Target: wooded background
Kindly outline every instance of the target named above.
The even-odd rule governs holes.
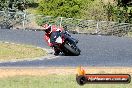
[[[106,21],[113,21],[121,23],[121,22],[128,23],[132,23],[132,5],[131,0],[0,0],[0,10],[5,11],[5,10],[16,11],[23,11],[27,10],[27,11],[32,13],[35,14],[40,14],[46,16],[62,17],[73,18],[88,20]]]

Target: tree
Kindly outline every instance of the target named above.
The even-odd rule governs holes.
[[[131,3],[129,2],[132,2],[131,0],[116,0],[118,4],[116,5],[122,7],[127,6]]]
[[[101,21],[99,20],[107,20],[106,12],[104,6],[104,2],[103,4],[102,0],[83,0],[82,2],[83,4],[81,10],[82,14],[82,18],[84,19],[93,20]]]
[[[72,17],[79,18],[80,16],[80,8],[82,4],[81,5],[81,0],[43,0],[39,3],[38,12],[39,13],[45,15],[56,16],[57,17],[58,16],[72,18]]]
[[[0,10],[2,10],[6,7],[7,7],[8,2],[6,1],[8,0],[0,0]]]
[[[16,9],[20,11],[21,11],[25,10],[25,6],[26,2],[25,4],[26,0],[0,0],[0,10],[7,10],[12,9],[16,10]]]
[[[117,9],[121,12],[116,15],[120,14],[122,14],[117,17],[120,19],[122,19],[118,21],[121,22],[132,23],[132,12],[131,14],[132,10],[132,9],[130,5],[132,1],[130,0],[116,0],[117,2]]]

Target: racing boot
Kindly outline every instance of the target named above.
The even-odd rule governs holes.
[[[60,51],[58,46],[54,46],[54,53],[55,51],[54,55],[57,56],[59,55]]]

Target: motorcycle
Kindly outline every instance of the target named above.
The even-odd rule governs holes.
[[[78,40],[72,37],[68,32],[69,31],[61,31],[63,32],[59,32],[57,33],[62,35],[58,35],[60,36],[56,39],[56,43],[58,43],[55,45],[58,45],[58,48],[61,52],[62,53],[67,56],[76,56],[80,55],[81,50],[79,49],[77,45],[78,41]],[[61,39],[61,43],[60,41]]]

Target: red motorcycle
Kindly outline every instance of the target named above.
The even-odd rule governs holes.
[[[76,56],[80,55],[81,50],[79,49],[77,45],[78,41],[78,40],[72,37],[68,32],[63,30],[62,32],[56,32],[57,34],[56,33],[57,37],[56,39],[54,38],[56,40],[56,44],[58,47],[58,48],[60,51],[61,52],[65,55]],[[53,37],[51,33],[51,38],[53,38],[54,34]],[[51,40],[52,42],[52,39]]]

